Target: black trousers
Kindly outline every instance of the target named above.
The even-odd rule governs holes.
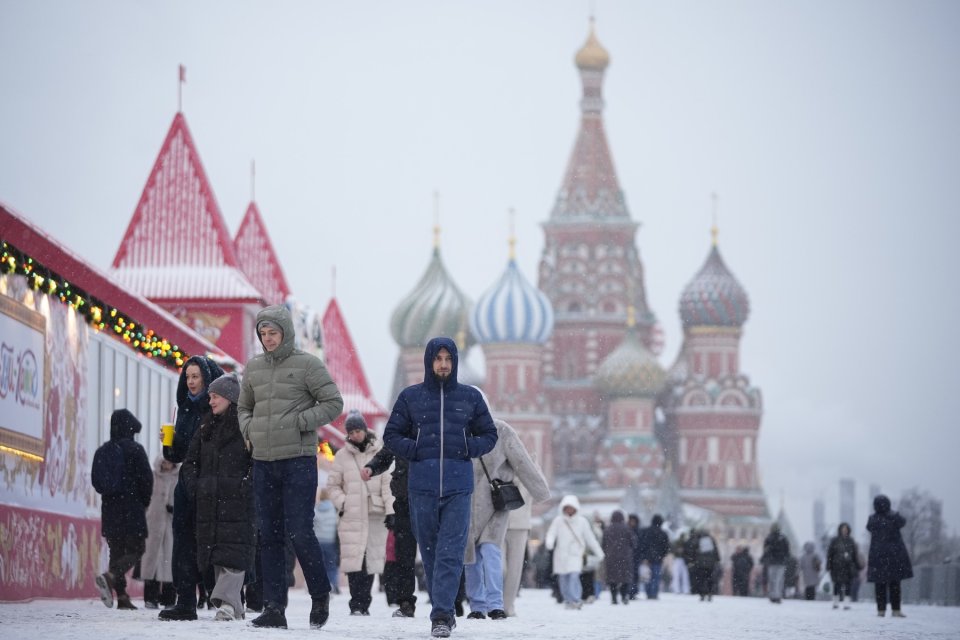
[[[197,586],[202,580],[197,564],[195,520],[195,507],[186,496],[186,491],[179,482],[174,492],[173,537],[172,568],[174,586],[177,593],[177,605],[193,610],[197,608]]]
[[[394,539],[394,561],[386,563],[383,575],[383,585],[388,604],[401,604],[406,601],[415,606],[417,598],[415,594],[416,584],[415,564],[417,549],[417,543],[410,526],[409,518],[396,518],[393,531]]]
[[[108,569],[113,578],[114,588],[118,595],[126,593],[126,573],[138,565],[145,550],[145,537],[135,536],[126,536],[117,538],[106,538],[109,550],[109,558]]]
[[[148,603],[152,603],[164,606],[170,606],[175,604],[176,600],[176,592],[172,582],[163,582],[155,580],[144,580],[144,602]]]
[[[834,596],[839,596],[839,600],[843,602],[845,594],[849,598],[851,591],[851,586],[850,582],[834,582]],[[898,597],[897,599],[899,604],[899,583],[898,586]],[[896,607],[899,608],[899,605]]]
[[[350,596],[349,605],[351,613],[356,611],[367,612],[372,601],[372,587],[374,579],[374,575],[367,573],[366,566],[366,558],[364,557],[360,571],[352,572],[347,573]]]
[[[875,583],[876,600],[878,611],[885,612],[888,596],[890,605],[893,611],[899,611],[901,607],[901,588],[900,581],[885,583]]]

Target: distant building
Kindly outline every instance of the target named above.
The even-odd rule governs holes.
[[[856,485],[854,479],[840,479],[839,515],[841,523],[845,522],[849,524],[852,531],[857,531],[855,520],[856,506]]]

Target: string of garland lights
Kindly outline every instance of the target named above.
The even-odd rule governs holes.
[[[177,346],[131,319],[119,310],[110,306],[79,288],[70,284],[66,279],[43,265],[5,241],[0,240],[0,273],[23,275],[34,290],[58,299],[64,304],[71,306],[96,331],[110,330],[143,355],[176,369],[181,367],[188,356]]]

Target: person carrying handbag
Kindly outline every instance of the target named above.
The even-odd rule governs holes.
[[[560,514],[552,521],[545,538],[546,549],[553,551],[553,569],[558,578],[559,586],[566,609],[580,609],[582,605],[582,588],[580,582],[580,574],[583,567],[583,557],[587,549],[601,561],[605,556],[602,547],[598,541],[588,520],[579,514],[580,508],[579,501],[576,496],[569,494],[563,497],[560,504]]]
[[[509,522],[510,510],[496,510],[490,487],[494,480],[509,482],[517,481],[525,487],[534,501],[541,502],[550,498],[549,486],[538,465],[534,462],[516,431],[505,420],[493,419],[499,436],[492,452],[474,460],[474,483],[477,488],[472,494],[470,532],[464,558],[465,588],[471,611],[467,618],[479,619],[488,618],[496,620],[506,618],[503,587],[504,581],[502,552]]]

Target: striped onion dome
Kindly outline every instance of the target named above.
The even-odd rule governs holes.
[[[594,375],[594,383],[602,392],[614,397],[642,396],[647,397],[656,396],[662,389],[666,380],[666,374],[654,356],[642,342],[635,329],[631,326],[626,333],[623,341],[601,363]]]
[[[679,311],[684,327],[701,326],[740,327],[744,324],[749,314],[749,302],[746,292],[723,262],[715,243],[704,265],[684,290],[680,300]]]
[[[552,333],[554,319],[552,306],[546,295],[527,280],[518,268],[515,260],[511,258],[505,271],[498,281],[482,295],[470,317],[472,332],[480,343],[524,343],[543,344]]]
[[[471,302],[452,281],[441,259],[439,248],[434,248],[433,255],[426,271],[412,291],[398,304],[391,317],[390,325],[393,338],[402,347],[424,347],[432,337],[447,336],[456,340],[461,353],[465,353],[472,341],[469,331],[469,313]]]

